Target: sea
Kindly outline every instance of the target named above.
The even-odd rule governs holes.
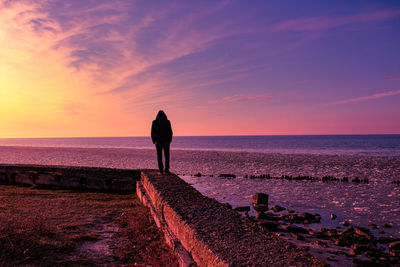
[[[171,145],[173,149],[194,150],[230,151],[272,153],[297,154],[345,155],[378,156],[400,156],[400,135],[391,135],[280,135],[238,136],[175,136]],[[128,148],[151,149],[154,147],[150,137],[80,137],[76,138],[0,138],[0,146],[22,146],[45,147],[116,148]]]
[[[313,135],[281,136],[175,136],[171,144],[171,170],[206,196],[229,203],[234,207],[241,206],[251,206],[251,196],[256,193],[269,193],[270,205],[278,205],[297,212],[321,213],[323,223],[309,227],[342,227],[339,221],[347,221],[354,225],[365,226],[372,223],[377,225],[377,229],[370,229],[377,236],[390,236],[400,238],[400,185],[393,182],[400,181],[400,135]],[[23,164],[93,166],[134,169],[157,168],[155,150],[150,137],[86,137],[79,138],[0,138],[0,163],[11,164],[15,163]],[[270,174],[278,177],[282,175],[308,175],[320,178],[327,175],[339,178],[349,177],[350,182],[296,181],[277,179],[249,179],[252,174]],[[369,180],[369,183],[354,183],[350,181],[356,177]],[[218,177],[223,173],[234,174],[236,178]],[[329,219],[331,212],[338,217],[334,220]],[[249,214],[256,214],[253,210]]]

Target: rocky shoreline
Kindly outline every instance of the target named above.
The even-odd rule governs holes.
[[[304,212],[300,214],[277,205],[268,208],[268,195],[260,193],[253,196],[253,208],[258,211],[256,216],[249,216],[250,206],[241,206],[234,209],[239,212],[253,224],[261,228],[274,233],[278,236],[290,242],[314,256],[325,261],[333,266],[344,266],[353,265],[370,266],[374,265],[391,266],[397,266],[400,262],[400,238],[386,237],[376,238],[369,228],[352,225],[346,221],[342,221],[338,223],[344,227],[328,228],[318,227],[321,221],[321,215]],[[331,213],[331,220],[336,220],[336,215]],[[379,226],[371,224],[370,229],[375,229]],[[259,202],[260,196],[264,196],[264,201]],[[383,225],[387,228],[391,225]],[[226,206],[231,207],[227,202]]]

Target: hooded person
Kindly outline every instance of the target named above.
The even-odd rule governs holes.
[[[157,115],[156,119],[152,122],[151,135],[152,141],[154,145],[155,143],[157,154],[158,166],[161,174],[164,174],[164,170],[166,174],[170,174],[169,167],[169,158],[170,144],[172,140],[172,131],[171,124],[163,110],[160,110]],[[163,165],[162,156],[162,151],[164,151],[165,161],[165,170]]]

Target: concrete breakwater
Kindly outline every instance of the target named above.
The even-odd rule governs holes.
[[[137,187],[137,193],[142,202],[150,208],[157,225],[164,231],[167,241],[177,254],[181,254],[180,259],[182,266],[291,266],[324,266],[325,263],[265,230],[251,223],[249,219],[241,215],[237,212],[213,199],[204,196],[184,181],[175,175],[158,176],[157,171],[146,170],[142,172],[140,181]]]
[[[10,184],[30,186],[34,186],[40,188],[63,188],[89,190],[111,191],[128,192],[134,192],[136,187],[136,183],[140,178],[140,170],[132,170],[105,168],[89,167],[50,166],[34,165],[12,165],[0,164],[0,184]]]

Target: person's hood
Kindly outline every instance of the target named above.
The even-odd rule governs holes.
[[[167,120],[167,117],[165,113],[163,112],[165,111],[160,110],[157,115],[156,120]]]

